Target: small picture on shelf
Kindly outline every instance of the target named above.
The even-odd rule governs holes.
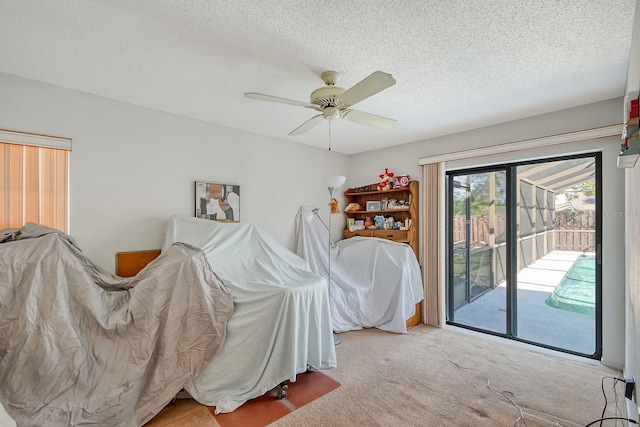
[[[381,201],[380,210],[384,210],[388,209],[388,199],[385,197],[381,199]]]
[[[377,211],[381,210],[381,202],[379,201],[367,201],[366,204],[366,211]]]

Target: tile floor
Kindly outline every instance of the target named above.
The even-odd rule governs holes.
[[[310,402],[339,387],[341,384],[319,371],[311,371],[297,376],[296,382],[289,382],[286,399],[276,399],[274,389],[260,397],[250,400],[234,411],[229,413],[214,415],[215,407],[208,407],[200,404],[192,399],[179,399],[175,404],[166,407],[153,419],[147,423],[145,427],[203,426],[218,427],[263,427],[292,412]]]

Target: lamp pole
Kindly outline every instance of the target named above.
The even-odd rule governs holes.
[[[331,301],[331,278],[332,274],[331,265],[331,259],[332,237],[331,227],[332,225],[332,216],[333,214],[330,207],[329,212],[329,221],[328,232],[329,236],[328,247],[328,291],[329,301]],[[341,343],[341,337],[333,331],[334,346]],[[334,197],[334,193],[337,187],[328,187],[330,195],[330,203]]]
[[[339,188],[344,184],[346,180],[346,176],[331,175],[326,178],[327,187],[329,191],[330,195],[330,205],[334,198],[335,190]],[[332,234],[331,230],[332,218],[333,214],[330,207],[329,214],[329,223],[328,232],[329,236],[328,249],[328,294],[329,300],[331,303],[331,278],[332,274],[331,267],[331,262]],[[340,336],[333,331],[334,345],[340,344],[341,340]]]

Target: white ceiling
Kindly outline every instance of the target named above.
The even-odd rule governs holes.
[[[0,0],[0,71],[139,105],[312,146],[328,148],[329,122],[325,121],[304,135],[290,138],[287,134],[317,113],[311,109],[247,99],[242,93],[253,91],[306,102],[313,90],[324,85],[319,76],[322,71],[335,70],[343,74],[338,84],[347,89],[378,69],[393,74],[397,84],[355,106],[359,110],[398,120],[395,129],[379,130],[341,120],[331,122],[331,149],[351,154],[434,137],[622,96],[625,86],[635,0],[339,0],[189,0]]]

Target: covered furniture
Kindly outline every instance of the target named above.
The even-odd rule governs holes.
[[[107,273],[92,263],[81,251],[71,237],[53,229],[35,224],[27,224],[21,229],[3,230],[0,234],[0,402],[19,426],[59,426],[82,425],[111,426],[140,426],[157,414],[187,382],[192,381],[222,349],[227,335],[227,323],[234,309],[230,292],[212,271],[202,251],[192,246],[180,243],[168,246],[161,256],[134,277],[125,279]]]
[[[420,268],[414,252],[409,245],[385,239],[366,237],[355,237],[339,241],[331,246],[331,286],[330,290],[332,326],[337,333],[373,327],[386,331],[400,333],[407,333],[406,320],[414,315],[416,304],[423,300],[424,294]],[[313,207],[302,207],[297,217],[297,253],[308,261],[310,269],[328,279],[329,233],[324,223],[315,215],[307,222],[304,212]]]
[[[305,260],[283,246],[257,226],[247,223],[224,223],[191,217],[173,216],[168,223],[163,251],[179,241],[203,249],[212,268],[232,294],[235,310],[228,323],[227,338],[219,355],[209,363],[201,374],[185,386],[190,395],[203,404],[216,407],[216,413],[231,412],[247,400],[260,396],[286,380],[295,381],[297,375],[311,368],[325,369],[337,366],[331,326],[328,293],[325,279],[310,270]]]

